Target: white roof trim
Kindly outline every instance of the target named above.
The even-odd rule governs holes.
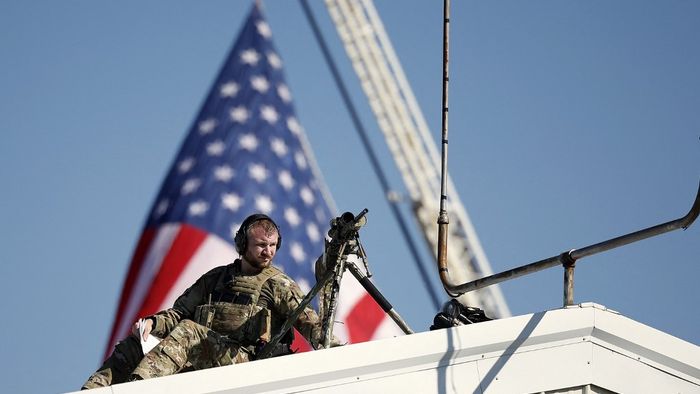
[[[570,392],[583,392],[593,386],[617,392],[653,393],[660,392],[700,392],[700,347],[634,321],[602,306],[589,304],[447,329],[428,332],[230,366],[118,385],[98,390],[93,393],[149,393],[318,392],[348,393],[391,392],[451,392],[482,393],[543,392],[572,388]]]

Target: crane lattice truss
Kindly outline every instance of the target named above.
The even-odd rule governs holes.
[[[405,76],[378,14],[371,0],[326,0],[326,5],[372,109],[403,179],[413,204],[413,212],[426,240],[435,254],[437,250],[437,215],[439,211],[439,192],[441,188],[440,157],[425,120]],[[492,274],[492,270],[465,209],[450,177],[447,186],[450,210],[450,220],[448,240],[448,262],[452,280],[461,283]],[[462,303],[472,306],[479,306],[493,317],[506,317],[511,314],[498,286],[491,286],[475,292],[467,293],[459,298]]]

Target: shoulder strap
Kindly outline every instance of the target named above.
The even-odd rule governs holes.
[[[274,267],[271,266],[264,269],[263,270],[259,275],[260,277],[261,275],[261,286],[271,278],[280,274],[282,274],[280,270]]]
[[[250,296],[250,301],[246,302],[256,306],[263,286],[269,279],[282,273],[281,271],[273,267],[267,267],[256,275],[243,275],[236,277],[230,290],[236,294],[245,294]]]
[[[218,290],[222,285],[226,276],[230,274],[232,278],[235,277],[234,272],[234,265],[238,259],[232,263],[227,265],[224,269],[222,269],[214,285],[209,294],[209,298],[208,303],[211,304],[212,302],[212,294],[216,294],[218,296],[214,298],[220,298],[221,298],[222,292]],[[220,301],[219,299],[215,299],[214,301]]]

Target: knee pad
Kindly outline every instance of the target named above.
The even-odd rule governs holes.
[[[115,347],[114,353],[116,357],[123,360],[130,368],[134,368],[140,362],[144,355],[141,345],[139,341],[136,337],[132,336],[128,336],[127,338],[119,342]]]

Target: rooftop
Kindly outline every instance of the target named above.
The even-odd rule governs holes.
[[[546,392],[595,393],[622,392],[629,393],[700,392],[700,347],[637,322],[597,304],[585,303],[570,307],[446,329],[345,346],[137,382],[122,384],[92,391],[96,394],[111,393],[169,393],[173,392],[206,393],[263,392],[269,393],[312,392],[355,393],[359,392],[486,393]]]

